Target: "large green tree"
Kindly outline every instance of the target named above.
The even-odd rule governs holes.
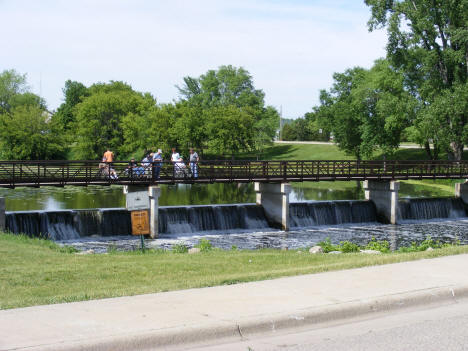
[[[347,70],[343,73],[335,73],[333,76],[334,82],[329,91],[322,90],[320,93],[320,105],[315,111],[321,127],[330,131],[339,148],[343,150],[347,153],[355,155],[357,159],[361,159],[362,153],[361,146],[363,142],[361,130],[363,122],[360,106],[354,100],[355,96],[353,92],[358,86],[364,82],[366,75],[366,70],[359,67]]]
[[[6,159],[25,159],[29,160],[63,158],[64,156],[64,144],[60,127],[51,119],[51,115],[46,109],[45,101],[40,97],[30,92],[26,80],[26,75],[22,75],[13,70],[5,70],[0,75],[0,157]]]
[[[14,70],[4,70],[0,75],[0,113],[6,113],[10,112],[12,108],[11,103],[13,98],[14,98],[18,95],[28,92],[28,88],[25,73],[23,76]]]
[[[446,149],[453,158],[461,160],[463,148],[468,141],[468,107],[466,103],[468,68],[468,0],[365,0],[372,13],[369,23],[370,30],[386,26],[388,34],[387,54],[394,68],[405,73],[405,85],[419,102],[418,114],[415,124],[420,131],[413,130],[413,135],[426,149],[430,141],[439,143],[437,147]]]
[[[37,104],[24,104],[14,108],[8,113],[0,114],[0,148],[2,157],[9,159],[34,160],[62,159],[64,155],[64,147],[62,135],[62,129],[52,121],[51,122],[49,113]]]
[[[266,144],[271,143],[276,134],[277,127],[279,122],[279,115],[276,109],[270,106],[265,106],[264,92],[254,87],[252,76],[243,67],[237,68],[229,65],[222,66],[217,70],[211,70],[197,78],[193,77],[185,77],[183,86],[178,87],[181,98],[189,106],[200,108],[191,114],[190,125],[215,125],[219,122],[210,118],[230,120],[229,124],[232,128],[236,128],[233,118],[234,115],[240,118],[238,122],[241,130],[244,125],[244,117],[248,114],[253,121],[251,125],[252,131],[252,137],[248,140],[241,140],[235,148],[232,143],[221,140],[212,141],[213,138],[221,138],[230,131],[205,134],[194,131],[194,135],[208,137],[207,144],[214,145],[230,145],[234,148],[227,153],[232,153],[242,150],[262,150]],[[220,113],[229,113],[225,116],[213,116],[213,111]],[[239,109],[238,114],[233,114],[233,108]],[[242,133],[238,135],[248,135]],[[204,113],[200,113],[203,109]]]
[[[374,66],[369,71],[359,67],[347,70],[343,73],[334,74],[334,83],[330,91],[321,91],[321,105],[315,112],[321,126],[326,130],[332,132],[335,141],[341,149],[350,154],[354,154],[359,159],[363,157],[370,157],[374,151],[379,149],[386,155],[390,155],[398,148],[403,131],[408,127],[413,117],[416,103],[414,97],[404,89],[403,75],[393,70],[386,60],[377,60]]]
[[[76,120],[74,109],[75,106],[83,101],[89,94],[88,88],[83,84],[79,82],[75,81],[68,80],[65,82],[65,86],[62,90],[64,97],[64,102],[60,105],[55,114],[54,117],[57,121],[57,122],[61,124],[66,131],[72,128],[73,124]]]
[[[142,116],[146,116],[156,103],[153,97],[148,94],[143,94],[135,91],[128,85],[122,82],[110,82],[109,84],[101,83],[95,84],[88,88],[89,96],[85,97],[82,102],[77,104],[74,108],[74,112],[76,115],[76,121],[74,124],[76,153],[80,158],[95,159],[100,157],[106,148],[111,148],[115,153],[121,157],[132,151],[126,143],[140,130],[139,125],[136,132],[124,131],[124,126],[129,128],[135,125],[128,121],[137,120]]]
[[[371,156],[376,149],[380,149],[384,155],[391,155],[399,146],[404,129],[409,125],[413,118],[415,105],[414,99],[404,88],[402,75],[392,69],[386,60],[377,60],[375,64],[370,70],[366,72],[364,79],[359,84],[355,86],[352,92],[352,98],[354,109],[362,118],[360,130],[362,142],[360,146],[361,153],[366,156]]]
[[[235,154],[242,151],[249,150],[255,133],[254,129],[255,119],[251,114],[231,105],[219,106],[204,110],[205,118],[207,121],[206,129],[209,136],[208,144],[211,150],[219,155],[227,156]]]

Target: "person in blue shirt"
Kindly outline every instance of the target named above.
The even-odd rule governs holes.
[[[162,166],[163,159],[162,155],[162,151],[163,150],[159,149],[156,151],[158,152],[153,155],[153,178],[155,179],[159,179],[160,175],[160,171]]]
[[[198,178],[198,167],[199,157],[197,153],[192,149],[194,148],[190,148],[189,153],[190,151],[190,165],[191,173],[193,178],[196,179]]]

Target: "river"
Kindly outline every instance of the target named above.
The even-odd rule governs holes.
[[[6,211],[18,211],[41,210],[51,211],[65,209],[114,208],[125,207],[125,196],[121,186],[95,186],[81,187],[67,186],[62,188],[58,187],[0,189],[0,197],[5,197]],[[161,185],[161,195],[159,199],[159,206],[195,205],[241,203],[250,203],[255,202],[255,195],[253,184],[234,184],[214,183],[216,184],[202,185],[197,184],[191,185],[182,184],[176,185]],[[290,202],[314,200],[357,200],[364,199],[364,192],[356,186],[356,182],[309,182],[305,183],[293,183],[290,198]],[[430,185],[419,185],[402,183],[400,189],[400,198],[434,197],[447,196],[446,192]]]
[[[208,238],[215,247],[226,249],[236,247],[240,249],[281,248],[287,247],[291,249],[312,246],[329,236],[334,244],[346,239],[364,246],[373,236],[379,240],[390,240],[393,249],[409,244],[414,241],[419,242],[430,236],[434,239],[449,243],[457,241],[468,245],[468,218],[444,219],[406,221],[398,226],[373,223],[352,223],[340,225],[323,225],[304,228],[293,228],[289,233],[267,228],[246,231],[240,230],[230,230],[187,233],[176,233],[166,234],[155,240],[146,239],[146,247],[169,249],[176,244],[184,244],[192,247],[202,238]],[[96,186],[80,187],[67,187],[61,188],[48,187],[34,188],[0,189],[0,197],[5,197],[7,211],[51,211],[71,209],[109,208],[125,208],[125,198],[121,186],[100,187]],[[253,184],[231,184],[185,185],[181,184],[172,186],[165,185],[161,186],[160,206],[176,206],[256,202]],[[316,183],[293,183],[290,202],[352,200],[361,200],[365,197],[363,190],[358,188],[355,182],[320,182]],[[102,237],[93,235],[76,239],[61,241],[61,243],[73,246],[81,250],[91,249],[97,252],[105,252],[110,249],[131,250],[139,247],[140,243],[137,237],[127,236],[108,236]],[[453,182],[445,181],[432,184],[421,184],[401,183],[399,198],[441,197],[449,195],[447,189],[453,188]]]

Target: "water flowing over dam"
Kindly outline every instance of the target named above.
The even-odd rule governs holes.
[[[15,233],[25,233],[32,236],[39,236],[48,237],[54,240],[69,240],[92,236],[109,236],[130,235],[131,231],[130,213],[124,209],[91,209],[87,210],[33,211],[6,212],[6,230]],[[168,206],[159,208],[159,231],[162,237],[168,237],[179,234],[248,231],[268,231],[272,229],[261,206],[253,204],[233,204],[225,205]],[[317,226],[377,222],[375,206],[371,201],[351,200],[353,201],[315,201],[290,203],[290,219],[292,228],[305,228]],[[402,220],[426,220],[440,218],[462,218],[467,216],[465,206],[461,199],[449,198],[430,198],[426,199],[400,199],[399,204],[399,215]]]
[[[399,217],[403,220],[425,220],[437,218],[449,218],[451,219],[465,217],[467,216],[465,205],[460,198],[419,198],[417,199],[403,199],[399,200]]]

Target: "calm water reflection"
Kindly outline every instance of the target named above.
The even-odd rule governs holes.
[[[100,208],[108,208],[125,207],[125,198],[121,186],[99,186],[77,187],[68,186],[63,188],[53,187],[6,189],[0,189],[0,197],[6,197],[6,211],[41,210]],[[240,203],[248,203],[255,202],[255,195],[253,184],[244,184],[174,185],[163,185],[159,202],[161,206],[181,205]],[[355,200],[364,198],[364,191],[358,188],[355,182],[322,182],[316,183],[311,182],[307,183],[292,183],[291,202],[313,200]],[[447,193],[435,187],[406,184],[402,183],[400,189],[400,197],[418,197],[447,196]]]

